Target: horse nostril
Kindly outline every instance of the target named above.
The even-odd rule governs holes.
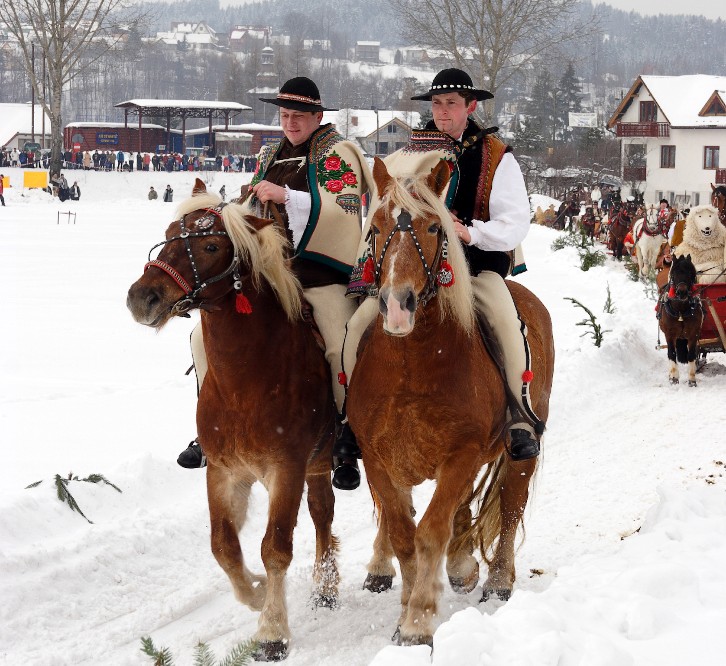
[[[160,299],[158,295],[155,291],[151,291],[146,298],[146,302],[147,308],[151,309],[155,307],[159,303]]]
[[[379,297],[379,311],[385,316],[387,315],[388,311],[386,301],[383,297]]]
[[[412,291],[409,291],[405,304],[405,308],[410,312],[414,312],[416,308],[416,304],[415,297]]]

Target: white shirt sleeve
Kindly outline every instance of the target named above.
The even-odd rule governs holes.
[[[285,204],[288,220],[288,224],[293,236],[293,244],[296,249],[299,244],[303,235],[309,219],[311,208],[311,196],[308,192],[293,190],[286,185],[285,188],[286,193]]]
[[[494,175],[489,204],[490,220],[486,222],[474,219],[469,230],[472,239],[469,244],[486,251],[512,251],[519,245],[528,233],[530,226],[530,206],[525,184],[519,165],[511,153],[505,153]]]

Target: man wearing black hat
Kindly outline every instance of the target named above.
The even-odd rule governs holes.
[[[433,118],[424,130],[414,130],[408,145],[384,160],[389,173],[394,176],[413,173],[427,173],[443,159],[450,163],[452,170],[450,182],[444,196],[469,264],[476,307],[489,323],[502,351],[507,382],[518,409],[511,416],[509,453],[514,460],[527,460],[540,454],[539,437],[545,426],[533,411],[529,398],[529,387],[532,377],[526,325],[520,320],[516,307],[503,279],[508,275],[526,271],[519,247],[530,227],[530,205],[521,171],[508,146],[494,136],[497,128],[482,129],[471,117],[477,102],[492,98],[491,92],[475,88],[469,75],[460,69],[445,69],[436,75],[429,91],[411,99],[431,101]],[[350,381],[361,336],[377,313],[376,299],[368,298],[359,308],[349,323],[344,348],[343,367]]]
[[[245,201],[254,215],[259,204],[276,203],[284,221],[289,239],[295,249],[292,266],[303,287],[305,297],[312,307],[315,321],[326,344],[326,357],[331,367],[333,382],[333,392],[341,423],[343,419],[345,391],[340,382],[342,348],[346,324],[357,304],[344,296],[361,237],[361,200],[372,180],[367,164],[359,148],[342,137],[331,124],[321,125],[324,110],[317,86],[307,77],[295,77],[285,83],[276,98],[259,98],[264,102],[280,107],[280,121],[285,137],[280,142],[264,146],[258,157],[258,167],[250,185],[253,194]],[[333,484],[342,489],[353,489],[361,483],[357,463],[358,451],[351,451],[335,442]],[[192,333],[192,348],[199,385],[203,379],[205,363],[201,327]],[[179,464],[186,467],[203,467],[204,459],[199,445],[195,440],[179,457]]]

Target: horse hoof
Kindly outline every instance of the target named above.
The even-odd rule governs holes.
[[[511,596],[511,590],[506,588],[496,589],[488,588],[484,588],[482,592],[482,596],[479,603],[485,602],[493,598],[496,598],[502,601],[508,601]]]
[[[258,642],[253,657],[255,661],[268,662],[283,661],[287,656],[288,652],[287,641],[280,640],[278,641],[268,641]]]
[[[321,594],[314,594],[312,600],[313,606],[316,608],[321,608],[336,609],[338,606],[338,600],[336,596]]]
[[[695,387],[697,386],[697,382],[694,380],[689,380],[688,382],[688,386],[691,387]]]
[[[399,624],[391,638],[392,642],[397,645],[401,645],[400,625]]]
[[[458,594],[467,594],[475,588],[479,580],[478,571],[477,571],[475,576],[471,576],[469,579],[449,577],[449,582],[453,591]]]
[[[679,384],[679,379],[677,378],[671,377],[670,379],[669,377],[670,384],[675,385]]]
[[[392,587],[392,583],[393,577],[386,575],[378,575],[368,574],[362,588],[373,593],[381,593],[390,590]]]

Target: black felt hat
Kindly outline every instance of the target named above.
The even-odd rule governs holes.
[[[294,77],[284,83],[276,98],[259,98],[262,102],[273,104],[280,107],[294,110],[310,112],[331,111],[337,109],[329,109],[322,106],[318,88],[312,80],[306,77]]]
[[[472,94],[478,102],[494,97],[489,91],[477,89],[474,86],[471,78],[465,71],[455,68],[449,68],[438,73],[433,80],[430,90],[423,94],[411,97],[412,100],[431,100],[433,95],[446,94],[455,92]]]

